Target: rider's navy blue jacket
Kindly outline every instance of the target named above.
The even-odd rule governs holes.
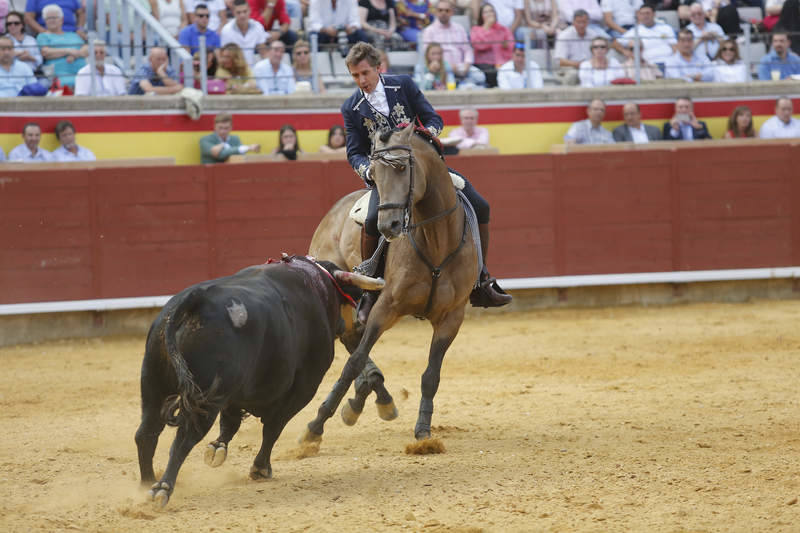
[[[368,158],[372,148],[372,139],[374,132],[392,129],[400,124],[416,122],[416,118],[435,136],[439,136],[443,127],[443,120],[434,110],[412,79],[406,75],[381,75],[390,113],[388,117],[376,110],[367,100],[362,90],[358,89],[345,101],[341,108],[346,132],[346,144],[348,161],[359,176],[366,181],[369,164]]]

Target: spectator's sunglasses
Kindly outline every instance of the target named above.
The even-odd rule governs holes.
[[[19,21],[8,21],[7,19],[6,24],[7,26],[14,25],[23,25],[23,22]]]
[[[736,48],[735,47],[727,46],[721,48],[721,51],[730,51],[735,52],[736,50]]]
[[[200,18],[207,18],[211,15],[208,13],[195,13],[195,17]]]

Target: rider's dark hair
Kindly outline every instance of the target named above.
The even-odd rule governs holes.
[[[345,62],[348,67],[356,65],[362,61],[367,60],[368,64],[374,67],[380,66],[380,52],[372,45],[365,42],[359,42],[352,46],[345,59]]]

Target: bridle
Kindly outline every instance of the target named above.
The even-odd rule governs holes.
[[[402,231],[407,237],[418,256],[429,269],[432,277],[432,283],[431,288],[423,316],[428,314],[431,309],[434,295],[442,270],[458,253],[466,242],[467,228],[467,221],[465,216],[461,239],[457,248],[447,255],[440,265],[435,266],[421,250],[413,237],[412,230],[451,214],[458,208],[459,202],[457,197],[453,206],[435,215],[415,224],[411,224],[411,218],[413,202],[414,184],[414,159],[412,147],[408,145],[392,145],[372,151],[370,161],[390,166],[396,170],[401,170],[404,165],[408,167],[409,175],[409,188],[405,203],[382,203],[378,205],[377,210],[404,209],[404,219]],[[391,154],[397,149],[407,153],[403,155]]]

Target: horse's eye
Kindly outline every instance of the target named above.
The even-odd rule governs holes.
[[[398,172],[404,172],[406,169],[406,165],[400,164],[395,167]]]

